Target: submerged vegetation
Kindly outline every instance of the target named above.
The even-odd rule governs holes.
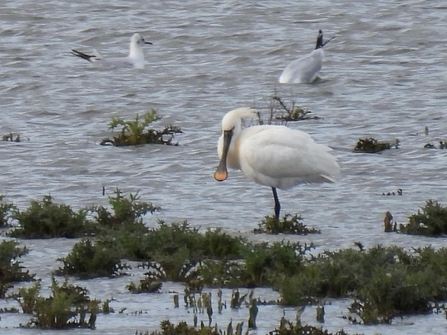
[[[10,134],[6,134],[2,136],[2,140],[4,141],[15,142],[21,142],[20,136],[18,133],[17,135],[14,139],[14,137],[12,133],[8,133]]]
[[[447,149],[447,141],[441,141],[443,140],[439,141],[439,149]],[[424,148],[433,149],[437,148],[436,147],[436,145],[429,143],[428,143],[424,145]]]
[[[161,118],[154,109],[144,114],[142,118],[137,114],[135,120],[127,121],[122,118],[116,117],[113,118],[109,125],[109,129],[121,128],[119,134],[111,139],[103,139],[100,144],[105,145],[110,144],[116,146],[124,146],[148,144],[178,145],[177,143],[173,143],[174,135],[182,132],[179,127],[170,125],[161,130],[157,130],[147,127],[152,123],[161,119]]]
[[[393,148],[393,147],[397,149],[399,148],[399,140],[397,139],[393,141],[385,142],[387,141],[379,141],[373,138],[366,138],[364,139],[359,139],[359,140],[354,148],[354,152],[375,153],[383,151],[389,149]]]
[[[419,209],[417,213],[410,216],[407,225],[402,225],[404,224],[399,225],[399,231],[403,233],[410,234],[419,235],[438,236],[447,234],[447,207],[444,207],[436,201],[428,200],[423,208]]]

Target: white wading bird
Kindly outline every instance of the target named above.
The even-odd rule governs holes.
[[[333,150],[324,145],[318,144],[311,138],[309,134],[280,125],[258,125],[243,129],[241,127],[243,118],[258,118],[258,113],[255,109],[247,108],[239,108],[227,113],[222,120],[222,134],[218,142],[218,154],[221,160],[213,177],[218,181],[223,181],[228,177],[227,167],[241,170],[246,177],[255,182],[272,188],[275,204],[275,215],[279,220],[280,212],[280,204],[277,194],[276,188],[285,190],[302,183],[311,183],[334,182],[341,172],[335,157],[328,152]]]
[[[323,34],[322,30],[319,30],[315,50],[309,54],[302,57],[290,63],[283,71],[279,79],[279,83],[310,83],[314,81],[322,67],[324,55],[323,47],[330,41],[334,38],[334,37],[323,43]]]
[[[143,69],[145,60],[143,51],[142,47],[146,44],[151,44],[153,43],[146,41],[140,34],[136,33],[131,36],[130,42],[130,51],[128,57],[104,58],[94,49],[94,55],[88,55],[76,50],[72,50],[73,54],[79,57],[87,60],[95,65],[103,67],[127,67],[132,68]]]

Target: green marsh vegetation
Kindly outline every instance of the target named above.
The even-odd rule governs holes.
[[[219,228],[202,230],[190,226],[187,221],[168,224],[160,220],[155,226],[148,226],[143,221],[143,217],[160,209],[151,203],[142,201],[137,193],[126,195],[117,189],[113,196],[109,196],[109,206],[92,206],[76,212],[67,206],[54,204],[50,197],[45,197],[43,202],[32,202],[30,207],[18,215],[12,204],[8,205],[17,221],[17,227],[12,227],[11,232],[21,231],[19,236],[26,238],[41,236],[60,236],[56,232],[74,232],[76,227],[84,233],[68,255],[60,259],[62,265],[57,274],[85,278],[92,278],[100,276],[113,277],[131,269],[121,262],[125,259],[141,262],[140,266],[148,270],[138,283],[130,283],[126,288],[133,293],[159,292],[165,280],[184,283],[189,296],[204,295],[204,288],[233,288],[235,305],[240,306],[243,296],[236,297],[237,288],[270,287],[278,291],[281,298],[277,303],[284,306],[299,306],[318,303],[327,298],[352,298],[349,310],[358,316],[351,321],[367,324],[389,323],[396,317],[410,314],[431,313],[434,303],[441,303],[447,299],[447,249],[422,248],[407,250],[402,248],[377,246],[367,250],[359,243],[357,249],[347,249],[313,254],[314,246],[286,241],[270,243],[251,242],[244,238],[228,234]],[[2,283],[4,293],[15,281],[32,280],[33,276],[23,271],[17,259],[26,253],[26,249],[20,248],[14,240],[0,244],[1,265],[0,270],[8,274],[14,272],[17,276]],[[436,202],[428,201],[425,207],[409,218],[409,224],[426,229],[430,235],[445,234],[446,209]],[[50,300],[38,305],[33,298],[41,288],[37,283],[30,288],[22,290],[16,298],[28,311],[40,305],[51,310]],[[253,329],[256,325],[255,313],[261,304],[249,298],[248,304],[254,313],[250,324]],[[301,217],[286,216],[284,221],[289,220],[301,227]],[[86,318],[77,317],[84,327],[90,325]],[[86,302],[83,308],[91,315],[97,315],[87,310],[90,302]],[[77,311],[71,304],[70,308],[72,315]],[[45,325],[45,321],[39,321],[38,325]]]
[[[256,329],[254,328],[246,327],[245,322],[241,322],[234,325],[232,321],[228,324],[226,328],[219,328],[217,324],[213,326],[207,326],[202,323],[199,327],[197,326],[188,325],[185,321],[182,321],[177,324],[173,324],[168,320],[163,320],[160,325],[160,330],[143,332],[139,331],[135,331],[135,335],[248,335],[250,329]],[[278,327],[269,332],[267,335],[350,335],[343,330],[338,331],[334,333],[324,330],[320,327],[311,326],[302,324],[298,317],[295,323],[284,318],[284,317],[280,319]]]
[[[393,141],[378,141],[377,139],[373,138],[365,138],[363,139],[359,139],[356,145],[353,150],[355,151],[353,152],[374,153],[380,152],[382,151],[393,148],[393,147],[397,149],[399,148],[399,140],[397,139]]]
[[[4,195],[0,195],[0,228],[2,228],[9,227],[10,223],[11,222],[13,213],[18,209],[11,203],[10,203],[3,201]]]
[[[34,280],[34,274],[30,274],[28,270],[25,271],[22,265],[22,263],[19,259],[23,256],[27,254],[29,250],[25,247],[20,247],[18,242],[12,240],[10,241],[2,241],[0,244],[0,298],[4,298],[8,289],[12,288],[15,283],[23,281],[30,281]]]
[[[63,204],[58,204],[54,203],[53,198],[49,195],[43,197],[43,201],[31,201],[30,207],[23,211],[16,209],[12,215],[12,219],[17,221],[18,225],[8,232],[8,236],[33,239],[41,238],[53,238],[57,237],[76,238],[92,232],[92,228],[87,219],[85,210],[74,211],[70,206]]]
[[[148,127],[153,123],[161,119],[157,112],[153,109],[152,109],[141,117],[137,114],[134,120],[126,121],[125,119],[117,117],[112,118],[112,120],[109,124],[109,129],[113,130],[120,129],[118,135],[113,137],[113,139],[103,139],[100,144],[105,145],[110,144],[116,146],[124,146],[148,144],[178,145],[177,143],[173,143],[174,135],[177,134],[182,133],[180,127],[170,125],[165,127],[161,130],[158,130]]]
[[[128,290],[133,293],[159,293],[162,287],[162,281],[158,280],[157,276],[151,273],[147,272],[144,278],[140,280],[140,283],[138,284],[131,282],[127,287]]]
[[[283,216],[283,218],[278,220],[275,216],[266,216],[264,220],[259,224],[259,228],[254,229],[254,233],[278,234],[282,233],[283,234],[307,235],[308,234],[320,233],[320,230],[313,228],[309,228],[305,225],[301,216],[295,215],[287,214]]]
[[[403,224],[399,225],[399,231],[403,233],[415,235],[442,236],[447,235],[447,207],[443,206],[436,201],[428,200],[425,205],[425,206],[418,210],[417,214],[412,214],[409,218],[408,223],[404,225]]]
[[[348,249],[335,252],[325,252],[309,259],[298,274],[287,277],[276,283],[281,295],[283,304],[293,306],[305,303],[311,303],[326,297],[336,298],[349,297],[354,299],[349,311],[356,313],[364,324],[390,323],[394,317],[411,314],[427,313],[431,311],[433,302],[441,302],[447,300],[447,249],[418,248],[408,252],[402,248],[377,246],[368,250],[362,250]]]
[[[88,295],[90,293],[85,288],[70,284],[65,280],[61,285],[52,277],[51,294],[49,297],[40,296],[41,285],[39,281],[29,288],[22,288],[16,293],[8,297],[15,299],[21,306],[23,313],[32,315],[31,320],[24,326],[31,328],[54,329],[83,328],[90,328],[94,330],[97,316],[100,311],[99,305],[100,301],[91,299]]]
[[[114,231],[124,229],[133,231],[136,230],[144,229],[143,217],[148,213],[152,214],[157,211],[160,211],[160,207],[156,206],[149,202],[141,201],[138,190],[135,194],[130,193],[127,195],[117,188],[114,192],[114,196],[108,196],[108,198],[110,209],[103,206],[91,206],[88,211],[94,218],[95,223],[98,225],[103,232]]]
[[[119,251],[113,248],[106,248],[100,243],[93,242],[89,239],[84,239],[74,245],[71,252],[65,258],[59,258],[58,261],[62,262],[63,266],[56,271],[55,274],[61,276],[75,276],[82,279],[86,279],[100,277],[113,277],[122,274],[124,270],[131,269],[126,264],[122,264],[121,259],[121,255]]]
[[[101,235],[105,232],[123,229],[138,230],[144,228],[143,217],[145,215],[160,210],[160,208],[149,203],[140,201],[138,193],[134,194],[125,195],[118,189],[116,189],[113,196],[108,197],[110,209],[100,206],[93,206],[79,209],[78,211],[73,210],[69,205],[55,203],[51,195],[44,196],[41,202],[33,200],[28,208],[23,211],[21,211],[12,204],[7,204],[0,208],[0,213],[4,213],[2,222],[7,223],[9,219],[16,221],[17,224],[12,226],[12,228],[7,234],[12,237],[31,239],[50,238],[64,237],[67,238],[77,238],[94,235]]]

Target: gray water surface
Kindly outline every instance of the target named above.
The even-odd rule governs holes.
[[[339,1],[264,1],[257,4],[247,1],[56,1],[4,0],[0,6],[0,133],[21,134],[21,143],[0,142],[0,193],[22,208],[50,193],[57,201],[78,208],[95,204],[107,205],[102,186],[111,196],[116,186],[126,193],[140,191],[141,199],[162,206],[162,211],[145,219],[148,226],[155,226],[158,218],[170,222],[187,220],[193,227],[216,227],[257,240],[271,241],[285,239],[315,243],[319,250],[352,247],[357,240],[369,247],[378,244],[411,247],[430,245],[436,247],[447,246],[446,240],[383,233],[383,214],[389,210],[401,224],[430,198],[447,204],[445,168],[447,151],[423,149],[425,144],[446,140],[447,62],[447,7],[443,1],[377,1],[373,2]],[[319,142],[330,145],[341,166],[342,178],[332,185],[302,185],[291,190],[279,192],[283,213],[300,213],[306,224],[323,230],[319,235],[298,237],[251,235],[264,216],[274,213],[271,189],[247,181],[239,171],[231,171],[226,182],[217,183],[212,176],[218,162],[216,147],[222,117],[230,110],[244,106],[255,106],[267,117],[270,97],[276,91],[283,98],[309,110],[321,119],[289,124],[292,128],[308,132]],[[183,291],[181,285],[166,283],[161,295],[130,295],[125,289],[130,277],[76,281],[91,290],[91,296],[99,299],[116,298],[113,309],[128,308],[126,313],[98,317],[96,334],[133,334],[135,330],[155,329],[163,318],[192,322],[192,314],[183,309],[174,310],[170,291]],[[98,144],[105,137],[112,137],[107,125],[113,116],[131,119],[154,108],[164,117],[157,125],[175,124],[185,133],[175,137],[180,146],[103,147]],[[349,302],[337,301],[326,308],[326,328],[332,331],[342,328],[350,332],[393,334],[445,334],[447,324],[444,315],[417,316],[398,320],[391,326],[366,327],[351,325],[339,317],[347,312]],[[325,59],[319,82],[309,85],[278,85],[277,80],[283,68],[291,61],[313,50],[318,29],[323,29],[326,38],[337,37],[325,47]],[[144,70],[100,70],[69,54],[72,48],[89,53],[95,48],[105,56],[127,55],[129,38],[136,31],[154,44],[145,48],[146,66]],[[67,255],[75,241],[57,240],[20,241],[32,250],[23,263],[48,284],[51,272],[60,265],[55,259]],[[383,140],[399,138],[401,148],[374,155],[352,153],[352,149],[359,138],[368,136]],[[28,320],[28,316],[3,314],[0,321],[0,334],[40,334],[49,332],[14,328]],[[260,307],[257,333],[262,334],[273,329],[282,314],[282,307]],[[248,319],[248,309],[237,312],[227,310],[217,322],[225,327],[230,317],[235,321]],[[303,321],[315,324],[315,307],[308,307],[303,314]],[[277,292],[256,289],[255,296],[277,298]],[[403,196],[383,196],[382,192],[395,191],[403,189]],[[131,279],[137,281],[143,273],[133,270]],[[65,333],[90,334],[88,330],[72,330]],[[137,317],[130,312],[147,311]],[[295,310],[286,310],[293,319]]]

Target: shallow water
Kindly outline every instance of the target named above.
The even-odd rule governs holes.
[[[56,200],[78,208],[94,204],[107,204],[107,197],[102,196],[102,186],[111,194],[116,187],[126,192],[140,191],[141,199],[161,206],[164,211],[146,218],[147,225],[155,226],[157,217],[168,222],[187,220],[195,227],[217,227],[258,240],[283,240],[284,236],[251,235],[251,231],[263,217],[274,212],[270,189],[247,181],[239,171],[230,171],[229,180],[218,184],[212,177],[217,164],[216,143],[220,133],[220,122],[225,112],[241,106],[255,106],[267,116],[269,98],[276,89],[281,97],[311,111],[321,119],[290,124],[290,127],[308,132],[319,142],[332,146],[342,168],[342,178],[334,185],[304,185],[279,194],[284,213],[301,213],[307,225],[323,230],[320,235],[293,237],[289,239],[316,243],[320,250],[351,247],[356,240],[369,247],[377,244],[413,247],[426,245],[447,246],[446,240],[383,233],[383,214],[389,210],[400,224],[430,198],[447,204],[445,169],[447,151],[423,149],[424,144],[445,140],[446,65],[447,6],[441,1],[377,1],[373,3],[314,1],[265,1],[259,4],[239,1],[140,1],[47,1],[40,3],[27,0],[3,1],[0,13],[0,133],[20,134],[22,143],[0,142],[0,193],[22,208],[50,193]],[[138,316],[124,313],[98,317],[96,334],[131,334],[137,329],[154,329],[163,318],[192,320],[191,314],[174,310],[170,290],[183,291],[180,285],[166,284],[161,295],[129,295],[125,289],[129,277],[110,280],[81,281],[97,299],[118,298],[111,307],[148,311]],[[176,124],[185,132],[176,137],[179,147],[147,146],[132,148],[103,147],[98,144],[105,137],[109,137],[108,124],[114,115],[130,119],[155,107],[164,118],[158,125]],[[391,326],[370,327],[352,326],[338,316],[346,312],[346,303],[337,301],[327,308],[325,327],[369,334],[443,334],[446,326],[444,315],[415,316],[398,322]],[[326,48],[321,82],[310,85],[278,85],[277,80],[282,70],[290,61],[313,49],[318,29],[323,29],[326,38],[337,36]],[[95,48],[107,57],[127,54],[128,40],[133,32],[139,32],[154,45],[145,48],[147,67],[141,71],[95,69],[69,53],[72,47],[89,53]],[[49,275],[58,265],[56,259],[67,254],[75,241],[27,241],[20,242],[32,249],[24,264],[49,283]],[[402,147],[378,155],[354,154],[351,150],[360,136],[400,140]],[[258,318],[259,335],[272,329],[282,315],[281,307],[261,307]],[[10,328],[28,320],[26,316],[4,314],[0,322],[0,332],[38,334],[48,332]],[[220,324],[248,318],[247,309],[237,312],[227,310]],[[302,320],[314,323],[315,309],[308,307]],[[278,297],[274,292],[256,289],[256,296]],[[383,192],[394,191],[403,189],[403,196],[382,196]],[[91,333],[84,330],[72,330],[73,334]],[[132,272],[135,282],[142,273]]]

